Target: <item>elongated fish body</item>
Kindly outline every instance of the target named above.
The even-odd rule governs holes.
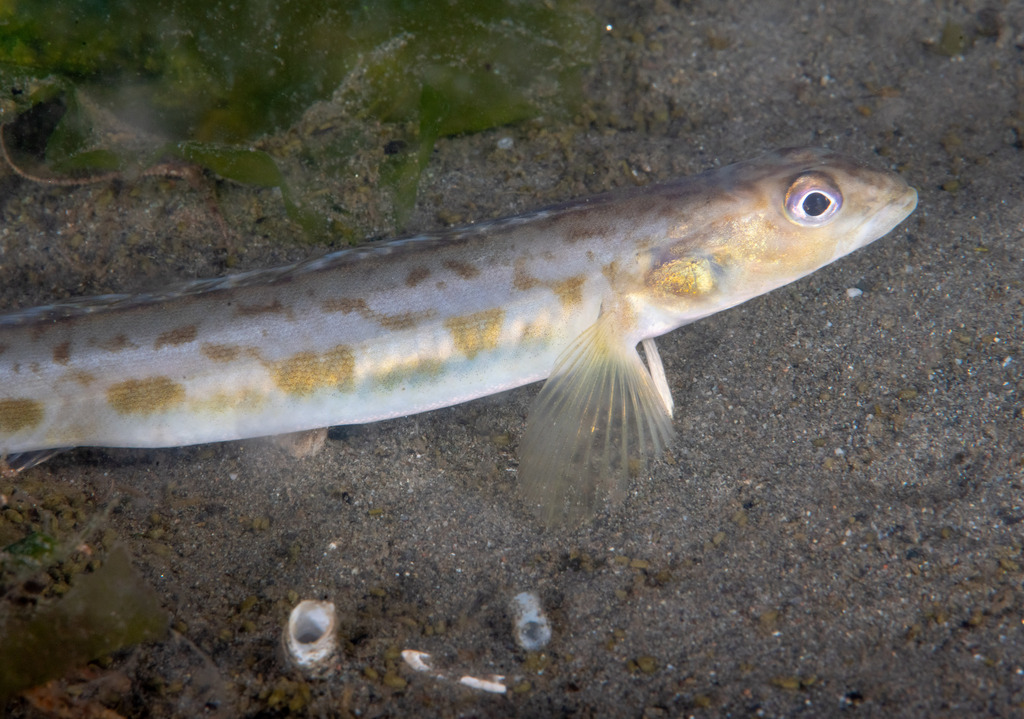
[[[0,455],[74,446],[162,447],[262,436],[340,424],[366,423],[450,405],[550,377],[534,405],[521,445],[520,471],[527,497],[550,520],[581,518],[624,484],[633,461],[663,446],[671,434],[672,401],[652,338],[804,276],[889,232],[915,208],[917,195],[901,178],[823,149],[790,149],[673,182],[576,201],[524,215],[416,238],[339,252],[296,265],[197,282],[161,294],[99,297],[0,315]],[[643,341],[646,367],[635,348]]]

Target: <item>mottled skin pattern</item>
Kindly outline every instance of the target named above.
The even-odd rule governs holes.
[[[606,340],[631,350],[637,343],[791,281],[885,234],[911,211],[917,195],[897,177],[823,150],[788,150],[674,182],[577,201],[522,216],[418,238],[337,253],[299,265],[195,283],[159,295],[102,297],[0,316],[0,455],[74,445],[156,447],[261,436],[338,424],[370,422],[450,405],[548,377],[566,348],[600,320]],[[795,178],[810,172],[820,173],[840,188],[845,199],[838,216],[824,228],[805,228],[785,217],[783,206]]]

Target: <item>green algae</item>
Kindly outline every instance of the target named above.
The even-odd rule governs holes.
[[[111,132],[97,138],[97,110],[140,132],[170,143],[190,142],[186,152],[204,166],[231,180],[281,188],[293,220],[298,211],[270,158],[251,154],[254,139],[294,126],[316,102],[338,101],[351,119],[359,120],[404,148],[383,158],[378,176],[395,198],[396,215],[402,219],[412,208],[420,174],[438,137],[483,130],[536,116],[569,117],[582,102],[581,73],[597,52],[598,23],[572,0],[555,0],[543,4],[514,0],[380,0],[372,3],[317,0],[270,4],[257,0],[154,0],[144,3],[122,0],[70,3],[53,0],[6,0],[0,4],[0,80],[5,90],[0,102],[0,121],[8,122],[19,113],[60,95],[68,108],[45,147],[46,162],[56,171],[121,169],[143,163],[136,149],[118,148]],[[337,164],[338,158],[324,157],[324,164]]]
[[[18,567],[38,567],[53,558],[58,548],[57,540],[51,535],[41,532],[32,532],[23,538],[5,547],[2,554],[8,556]]]
[[[25,689],[64,675],[69,670],[117,650],[137,643],[159,639],[166,633],[169,621],[154,591],[133,572],[127,550],[116,546],[96,572],[79,575],[70,590],[59,600],[30,608],[10,610],[0,626],[0,700]]]

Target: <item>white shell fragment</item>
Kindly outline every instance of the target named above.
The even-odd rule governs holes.
[[[523,592],[515,596],[510,604],[514,620],[514,632],[516,641],[520,647],[527,651],[538,651],[548,644],[552,635],[551,626],[541,607],[540,600],[537,594],[532,592]]]
[[[332,666],[332,659],[337,646],[336,631],[335,605],[331,602],[310,600],[304,600],[295,606],[290,614],[284,633],[283,640],[285,650],[292,663],[301,670],[310,675],[315,676],[326,674]]]
[[[455,679],[453,674],[435,670],[430,664],[431,657],[429,653],[416,650],[406,649],[401,652],[401,656],[408,666],[415,671],[429,674],[438,680],[447,681],[454,681],[464,686],[490,693],[505,694],[508,688],[503,684],[505,677],[501,675],[489,675],[485,677],[477,677],[465,675]]]
[[[465,686],[487,692],[492,693],[505,694],[507,690],[506,686],[500,682],[505,678],[498,675],[493,675],[489,678],[485,679],[469,676],[464,676],[459,679],[459,683]]]
[[[429,666],[430,654],[416,650],[406,649],[401,652],[401,656],[409,667],[418,672],[433,672],[434,670]],[[435,675],[440,678],[444,676],[441,673]]]

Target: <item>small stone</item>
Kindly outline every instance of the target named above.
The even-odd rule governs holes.
[[[638,670],[645,674],[652,674],[658,670],[658,663],[654,657],[647,655],[636,658],[635,662]]]
[[[771,683],[777,687],[789,690],[799,690],[801,683],[799,677],[793,676],[777,676],[771,679]]]
[[[384,685],[397,690],[403,690],[406,688],[407,684],[406,680],[397,674],[389,673],[384,676],[382,682]]]

